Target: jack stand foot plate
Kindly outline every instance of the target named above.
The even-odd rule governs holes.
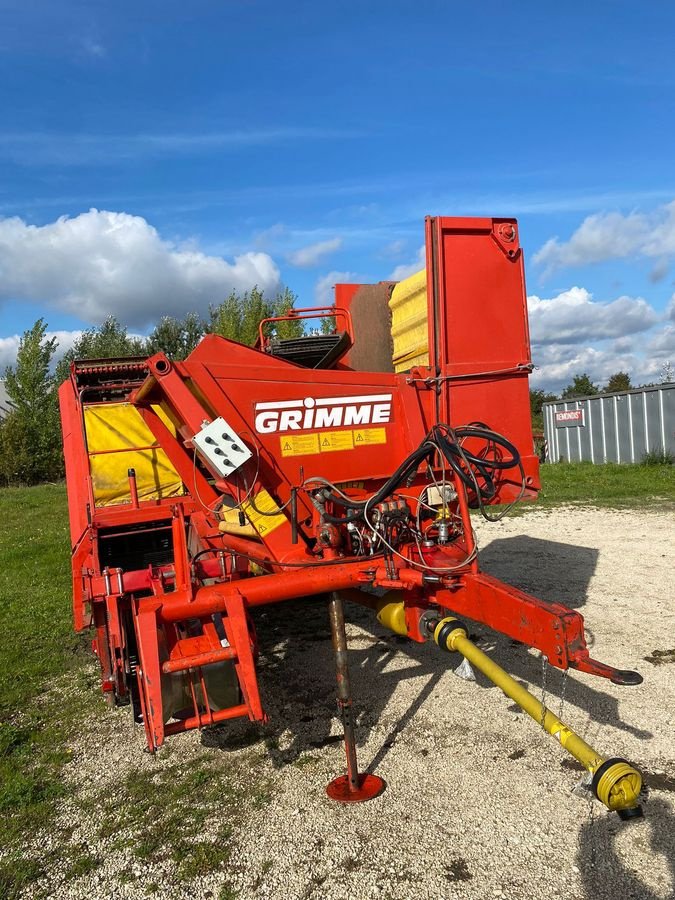
[[[359,779],[359,786],[355,789],[350,788],[348,777],[344,775],[336,778],[327,785],[326,792],[329,798],[342,803],[357,802],[365,802],[378,796],[386,789],[386,782],[378,776],[370,774],[360,774]]]

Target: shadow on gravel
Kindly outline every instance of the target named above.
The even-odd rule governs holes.
[[[663,799],[651,797],[645,804],[645,819],[623,824],[616,815],[605,815],[589,821],[581,827],[579,834],[579,848],[576,861],[585,890],[585,896],[597,900],[662,900],[666,896],[675,896],[675,820],[672,807]],[[666,861],[669,869],[671,893],[666,893],[664,884],[657,893],[644,883],[637,873],[624,865],[616,845],[616,837],[625,827],[632,839]]]
[[[560,603],[572,609],[578,609],[586,603],[589,584],[596,570],[599,553],[597,549],[555,542],[522,535],[495,539],[480,552],[480,563],[483,570],[501,580],[546,601]]]
[[[336,734],[335,672],[325,595],[256,609],[254,617],[260,647],[259,680],[264,706],[271,720],[265,727],[235,722],[203,732],[202,743],[228,751],[243,748],[263,740],[274,766],[309,764],[308,754],[341,740]],[[380,721],[399,682],[416,678],[420,688],[406,712],[390,725],[389,732],[367,770],[376,771],[395,742],[430,695],[452,661],[431,645],[420,645],[390,633],[378,624],[372,611],[347,602],[347,620],[359,625],[365,633],[349,640],[349,662],[357,724],[357,742],[365,743],[373,726]],[[546,599],[568,600],[558,589],[572,572],[576,606],[585,603],[587,587],[598,559],[596,551],[529,538],[512,538],[494,541],[482,555],[486,570]],[[618,700],[601,690],[602,680],[595,679],[592,686],[547,666],[546,681],[547,702],[558,714],[563,686],[565,699],[582,709],[591,711],[593,722],[613,725],[646,740],[651,734],[620,720]],[[534,693],[541,697],[542,668],[540,659],[528,654],[525,647],[478,624],[472,636],[515,678],[535,686]],[[516,573],[547,568],[547,579],[527,582]],[[476,673],[478,687],[497,689],[480,674]],[[532,559],[542,563],[533,568]]]
[[[589,683],[579,679],[593,676],[581,676],[572,669],[565,675],[561,670],[546,664],[544,673],[541,658],[529,654],[524,646],[482,626],[475,626],[480,635],[479,646],[490,655],[514,678],[527,686],[540,700],[545,679],[545,704],[564,720],[564,705],[567,701],[583,710],[588,710],[594,723],[612,726],[631,734],[641,740],[649,740],[653,735],[650,731],[636,727],[632,724],[621,719],[618,699],[600,688],[605,680],[596,677]],[[476,683],[484,689],[494,689],[494,685],[480,673],[476,672]],[[586,630],[589,646],[593,646],[592,633],[587,626]],[[520,711],[516,704],[506,707],[512,711]],[[625,686],[622,691],[637,690],[631,686]],[[598,652],[598,657],[603,661],[602,648]]]
[[[486,572],[543,600],[560,603],[572,609],[578,609],[586,603],[589,585],[597,567],[598,553],[597,549],[523,536],[492,540],[480,553],[481,568]],[[602,679],[595,679],[592,686],[577,679],[572,671],[565,680],[560,670],[548,667],[546,675],[546,690],[549,705],[558,713],[552,698],[560,698],[563,691],[566,698],[582,709],[592,709],[594,720],[601,724],[610,724],[643,740],[651,738],[652,733],[622,721],[619,714],[619,703],[615,698],[601,690]],[[516,679],[541,686],[543,679],[541,662],[516,643],[494,632],[484,629],[485,641],[481,645],[486,652],[493,652],[495,659]],[[595,640],[590,622],[585,622],[585,628],[588,646],[593,648]],[[491,688],[492,684],[477,673],[477,681],[481,686]],[[598,656],[602,662],[602,648],[598,648]],[[626,687],[627,692],[634,688]]]
[[[335,665],[328,620],[326,596],[293,601],[253,612],[260,653],[258,670],[263,705],[271,720],[264,727],[236,721],[202,732],[202,744],[227,751],[241,749],[263,740],[272,762],[277,767],[303,764],[303,755],[314,753],[331,744],[341,743],[341,732],[335,727],[337,718]],[[406,678],[419,678],[423,683],[419,693],[408,711],[398,719],[373,764],[379,765],[391,745],[422,705],[447,668],[439,653],[392,634],[377,623],[372,611],[347,602],[345,606],[347,620],[359,625],[366,633],[349,639],[349,665],[357,727],[357,744],[367,741],[371,729],[379,720],[398,684]]]

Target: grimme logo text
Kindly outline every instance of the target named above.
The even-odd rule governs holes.
[[[294,430],[303,430],[388,423],[391,419],[391,394],[380,394],[351,397],[307,398],[295,400],[256,403],[255,408],[255,428],[258,433],[284,432]]]

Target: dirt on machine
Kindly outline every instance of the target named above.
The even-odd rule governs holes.
[[[532,370],[522,252],[515,219],[427,217],[425,268],[404,281],[336,285],[334,306],[296,311],[291,317],[327,321],[327,329],[286,340],[277,335],[278,318],[263,321],[255,348],[209,334],[182,363],[159,353],[149,358],[77,361],[60,392],[72,550],[74,624],[77,631],[92,629],[104,696],[111,705],[127,704],[144,729],[149,751],[154,752],[172,735],[238,718],[266,722],[258,675],[254,609],[307,596],[327,606],[335,654],[338,706],[344,727],[346,770],[325,788],[339,802],[367,801],[385,790],[381,777],[358,769],[343,601],[367,606],[382,624],[411,641],[435,643],[455,668],[462,658],[497,685],[586,768],[593,795],[623,818],[640,816],[641,775],[628,761],[597,752],[470,640],[470,623],[479,622],[540,653],[549,664],[563,670],[574,669],[629,686],[643,681],[638,673],[616,669],[589,656],[582,615],[562,605],[537,599],[481,571],[471,516],[497,521],[517,502],[535,500],[540,488],[538,459],[532,444],[528,378]]]

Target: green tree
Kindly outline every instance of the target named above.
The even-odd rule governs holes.
[[[7,367],[5,374],[5,386],[13,407],[0,426],[0,474],[5,483],[17,482],[31,484],[60,477],[62,473],[61,445],[55,379],[49,372],[58,341],[46,337],[47,324],[39,318],[30,330],[24,332],[19,345],[15,367]]]
[[[337,326],[337,321],[335,316],[325,316],[320,319],[319,333],[323,335],[329,335],[335,333]]]
[[[240,299],[234,291],[219,304],[209,308],[209,320],[207,324],[207,331],[221,336],[231,340],[238,340],[246,344],[242,339],[242,312]]]
[[[145,346],[145,352],[149,355],[162,351],[170,358],[176,360],[183,360],[191,353],[203,336],[205,331],[205,324],[195,312],[189,312],[183,320],[167,316],[162,318],[148,337]]]
[[[600,392],[598,387],[594,384],[586,373],[573,376],[572,383],[565,388],[561,395],[561,399],[565,400],[594,395]]]
[[[250,346],[254,345],[258,339],[260,322],[264,319],[291,313],[295,306],[296,297],[290,290],[286,289],[271,300],[267,299],[262,291],[256,287],[240,296],[234,291],[217,306],[211,306],[209,312],[209,320],[206,326],[207,331]],[[264,329],[267,336],[274,334],[281,338],[300,337],[304,332],[304,320],[297,319],[278,323],[271,323]]]
[[[101,325],[86,329],[74,343],[72,348],[67,352],[57,366],[56,371],[56,377],[58,384],[68,377],[70,364],[73,360],[83,359],[123,358],[133,356],[146,356],[144,338],[135,337],[129,335],[126,327],[119,323],[114,316],[110,316]]]
[[[282,339],[288,339],[302,337],[305,332],[305,320],[296,318],[281,322],[275,323],[274,330],[276,337]],[[296,295],[290,289],[286,288],[275,298],[273,306],[275,316],[281,316],[292,315],[295,311]]]
[[[631,390],[632,386],[629,374],[625,372],[620,371],[612,375],[611,375],[604,390],[606,392],[618,392]]]
[[[541,389],[530,390],[530,399],[532,426],[534,432],[538,432],[543,431],[544,426],[543,417],[543,405],[545,402],[557,400],[557,394],[548,393]]]
[[[241,336],[240,341],[250,346],[255,344],[259,334],[259,327],[262,320],[274,314],[273,302],[267,300],[258,288],[254,287],[250,292],[246,292],[241,299]]]

